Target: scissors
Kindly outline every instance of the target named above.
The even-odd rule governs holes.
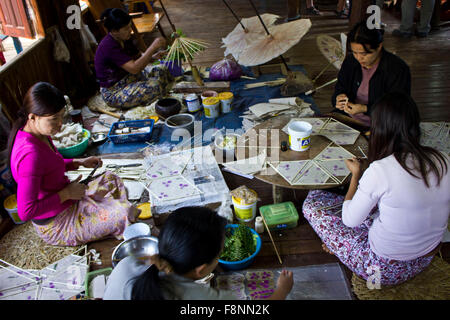
[[[91,181],[94,174],[98,168],[98,166],[99,168],[101,163],[100,160],[88,176],[87,178],[79,182],[82,184],[85,184],[86,185]]]

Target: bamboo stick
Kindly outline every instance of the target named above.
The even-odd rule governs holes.
[[[276,253],[278,259],[280,263],[281,265],[282,263],[282,261],[277,249],[277,248],[272,237],[271,233],[265,220],[264,215],[261,214],[262,219],[265,226],[267,230],[271,241]]]

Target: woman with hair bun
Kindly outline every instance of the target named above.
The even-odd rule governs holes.
[[[102,40],[97,49],[95,57],[95,65],[96,75],[100,85],[100,91],[104,101],[110,106],[121,108],[129,108],[141,105],[147,105],[154,101],[156,98],[164,96],[166,92],[166,87],[172,78],[167,68],[163,66],[149,66],[149,64],[163,57],[167,53],[163,50],[166,45],[165,39],[160,37],[156,38],[150,46],[141,54],[131,40],[131,18],[128,13],[118,8],[109,8],[102,13],[101,18],[108,33]]]
[[[348,54],[343,63],[338,75],[338,80],[335,86],[335,91],[331,100],[332,105],[337,109],[336,111],[350,116],[364,125],[370,128],[370,118],[374,103],[386,93],[397,91],[410,95],[411,89],[411,77],[408,65],[400,58],[385,49],[383,45],[383,39],[384,29],[369,28],[367,21],[362,21],[353,27],[347,37],[347,48]]]
[[[19,218],[23,221],[31,221],[40,237],[49,244],[60,246],[76,246],[108,237],[120,238],[129,221],[133,222],[139,211],[128,201],[125,187],[121,179],[112,173],[107,171],[86,185],[80,183],[81,175],[71,183],[64,172],[71,170],[77,170],[81,165],[89,169],[102,164],[101,158],[93,157],[77,159],[64,159],[54,146],[51,137],[61,130],[66,102],[61,91],[49,83],[39,82],[32,86],[27,92],[18,118],[11,129],[8,144],[9,163],[12,175],[17,184],[17,206]]]

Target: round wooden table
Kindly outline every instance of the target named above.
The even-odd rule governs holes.
[[[289,149],[288,136],[282,129],[292,118],[288,116],[279,116],[270,119],[256,126],[249,130],[238,139],[237,143],[236,156],[237,160],[245,159],[256,156],[266,148],[266,161],[288,161],[313,159],[325,148],[333,141],[321,135],[312,135],[311,140],[310,147],[307,151],[299,152]],[[287,181],[270,166],[268,165],[266,169],[254,175],[254,177],[273,186],[274,202],[279,202],[276,195],[280,193],[278,188],[303,189],[324,189],[336,187],[347,182],[349,177],[340,184],[296,185],[292,185]],[[361,133],[353,145],[343,145],[341,146],[357,157],[364,157],[360,149],[367,155],[368,149],[368,141]],[[287,151],[281,151],[281,141],[286,141],[288,145]],[[327,119],[325,116],[321,119]]]

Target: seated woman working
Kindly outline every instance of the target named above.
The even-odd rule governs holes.
[[[368,168],[364,170],[367,165],[360,159],[350,159],[345,161],[352,174],[350,185],[345,197],[326,191],[314,190],[309,193],[303,205],[303,214],[324,243],[324,249],[334,254],[350,269],[361,278],[367,280],[369,276],[378,274],[380,285],[393,285],[401,283],[413,277],[422,271],[430,264],[447,228],[450,204],[450,191],[449,157],[434,149],[420,145],[419,141],[421,133],[419,125],[420,119],[418,109],[411,97],[401,93],[389,93],[376,103],[372,112],[372,131],[369,143]]]
[[[348,115],[370,128],[370,119],[374,103],[385,94],[391,92],[401,92],[410,95],[411,87],[411,77],[408,65],[400,58],[384,49],[383,42],[384,29],[368,29],[366,20],[356,25],[349,33],[347,39],[347,49],[350,54],[345,58],[338,75],[338,80],[335,86],[335,90],[331,101],[337,112]]]
[[[166,41],[162,38],[156,38],[143,54],[140,54],[138,50],[133,44],[131,38],[131,17],[124,11],[117,8],[104,10],[101,17],[105,27],[109,32],[100,43],[97,49],[95,57],[95,64],[96,76],[100,83],[100,92],[105,102],[110,106],[115,107],[128,108],[143,105],[147,105],[154,101],[158,96],[164,96],[167,84],[172,80],[172,78],[167,68],[161,65],[150,67],[149,63],[163,57],[166,51],[158,51],[166,46]]]
[[[112,173],[107,171],[86,185],[80,183],[81,176],[71,183],[65,175],[66,170],[76,170],[80,165],[91,169],[101,162],[101,158],[91,157],[80,159],[64,159],[52,143],[51,136],[57,133],[61,128],[66,103],[63,94],[55,87],[48,83],[40,82],[32,86],[25,95],[23,107],[19,112],[19,117],[11,131],[8,144],[11,173],[17,184],[17,201],[18,215],[22,221],[32,221],[39,236],[46,242],[52,245],[67,246],[75,246],[110,236],[120,238],[129,220],[133,222],[139,211],[128,201],[125,187],[121,179]]]
[[[210,209],[203,207],[183,207],[172,212],[162,226],[158,239],[158,249],[159,253],[149,257],[147,261],[130,256],[121,260],[114,269],[108,279],[103,299],[108,300],[236,300],[231,291],[215,289],[195,281],[207,278],[215,270],[220,255],[224,245],[226,220]],[[293,275],[291,271],[283,270],[277,281],[277,287],[270,299],[277,300],[285,299],[293,287]]]

